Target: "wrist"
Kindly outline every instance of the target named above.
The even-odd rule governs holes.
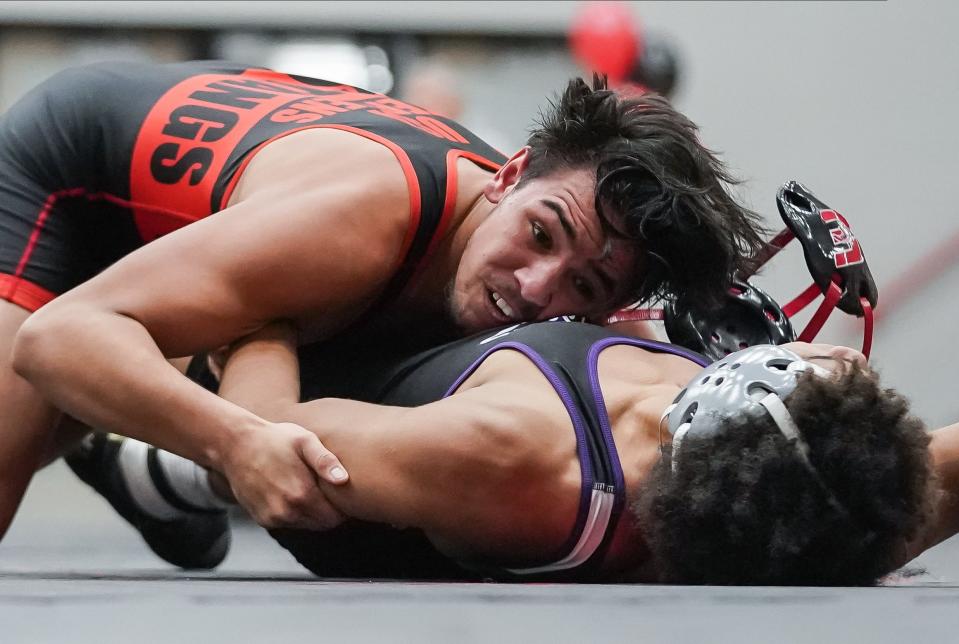
[[[209,468],[223,473],[235,459],[242,446],[247,444],[254,435],[265,430],[269,424],[267,421],[245,410],[240,409],[241,413],[223,423],[215,434],[215,438],[207,444],[204,453]]]

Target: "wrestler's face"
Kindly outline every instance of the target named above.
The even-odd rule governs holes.
[[[455,321],[467,332],[523,321],[540,320],[568,313],[599,318],[625,302],[627,285],[633,283],[634,249],[621,240],[608,240],[594,207],[595,170],[563,170],[528,181],[517,188],[518,176],[512,177],[506,165],[486,189],[486,198],[495,204],[491,214],[475,229],[466,246],[451,287],[449,304]],[[522,166],[524,152],[520,152],[509,163]],[[507,180],[496,183],[502,172]]]
[[[845,346],[822,344],[813,344],[802,342],[795,342],[782,345],[786,349],[791,351],[808,362],[815,364],[832,372],[842,371],[852,365],[864,368],[868,367],[866,357],[859,351]]]

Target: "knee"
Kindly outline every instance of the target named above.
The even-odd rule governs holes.
[[[42,365],[44,358],[44,337],[50,337],[45,328],[46,324],[35,315],[26,319],[20,327],[14,338],[11,355],[11,363],[14,371],[19,375],[29,380]]]

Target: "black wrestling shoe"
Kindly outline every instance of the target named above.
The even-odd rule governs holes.
[[[228,513],[224,510],[191,512],[183,517],[170,520],[159,520],[143,512],[135,503],[122,476],[117,458],[124,437],[110,434],[89,434],[79,446],[63,458],[75,474],[108,501],[113,508],[129,523],[134,526],[154,553],[167,562],[184,569],[213,569],[223,561],[229,551],[231,535]]]

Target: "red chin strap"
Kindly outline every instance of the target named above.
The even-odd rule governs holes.
[[[621,322],[638,321],[664,320],[665,314],[663,309],[623,309],[613,314],[606,319],[605,324],[608,325]]]
[[[824,295],[824,299],[797,339],[801,342],[812,342],[831,314],[842,295],[842,290],[836,281],[839,276],[835,276]],[[822,291],[816,283],[814,283],[782,308],[783,312],[790,318],[810,304]],[[871,351],[874,323],[873,309],[867,298],[861,296],[860,301],[863,310],[864,324],[864,335],[862,349],[863,355],[868,359]]]
[[[805,308],[821,293],[825,296],[814,314],[797,338],[798,341],[808,343],[814,340],[837,305],[843,294],[841,285],[844,278],[838,273],[833,273],[829,284],[825,291],[814,282],[802,292],[782,308],[784,314],[790,319]],[[759,257],[757,271],[789,243],[795,236],[789,228],[783,230],[768,242],[766,249]],[[872,345],[874,325],[873,308],[866,297],[860,297],[859,301],[863,311],[864,323],[864,332],[862,352],[868,361]]]

